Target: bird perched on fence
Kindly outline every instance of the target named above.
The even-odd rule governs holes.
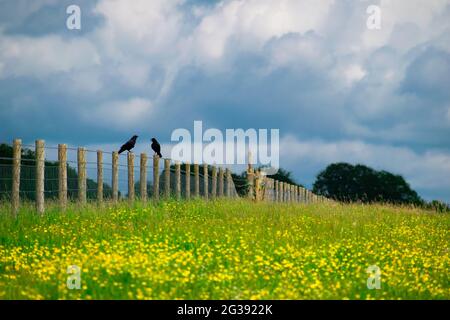
[[[161,147],[157,140],[154,138],[151,139],[152,142],[151,147],[154,152],[161,158],[162,158],[162,156],[160,152],[161,151]]]
[[[124,144],[121,147],[118,153],[121,154],[122,152],[127,151],[129,152],[135,147],[136,141],[138,137],[139,136],[135,135],[133,137]]]

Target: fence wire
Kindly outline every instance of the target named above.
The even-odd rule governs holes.
[[[98,199],[99,175],[101,173],[103,189],[102,198],[106,200],[114,199],[113,182],[113,173],[114,153],[102,151],[101,171],[99,172],[98,151],[83,149],[85,159],[83,167],[86,177],[86,201],[94,201]],[[180,178],[178,182],[176,165],[171,159],[159,159],[157,175],[159,180],[158,189],[158,198],[166,196],[186,198],[189,191],[190,197],[197,196],[195,165],[189,165],[189,179],[187,179],[187,164],[180,164]],[[213,191],[213,166],[207,166],[207,190],[205,186],[204,165],[198,165],[198,196],[211,198],[219,196],[220,185],[219,172],[223,172],[222,196],[241,197],[256,194],[255,184],[249,184],[248,178],[232,174],[228,171],[216,169],[215,182],[215,187]],[[122,154],[117,157],[117,199],[125,199],[131,197],[130,190],[136,198],[141,198],[141,155],[134,155]],[[36,188],[37,182],[36,178],[37,170],[36,150],[34,145],[22,145],[20,168],[19,194],[21,199],[33,201],[37,199]],[[44,199],[58,199],[60,192],[60,176],[59,148],[54,146],[45,146],[44,177]],[[261,179],[258,189],[263,199],[267,200],[285,202],[313,202],[316,196],[304,189],[298,190],[294,193],[290,190],[276,189],[274,183],[270,184],[267,179]],[[0,144],[0,200],[11,200],[13,180],[13,147],[9,144]],[[66,147],[66,169],[67,197],[70,201],[80,198],[80,177],[78,156],[79,148]],[[146,174],[145,185],[148,198],[155,198],[153,157],[149,157],[145,166]],[[167,195],[166,184],[166,169],[164,160],[169,160],[169,180],[169,191]],[[130,169],[133,174],[133,180],[129,175]],[[179,182],[179,191],[176,189]],[[132,184],[131,191],[129,184]]]

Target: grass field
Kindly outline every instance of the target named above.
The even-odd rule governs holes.
[[[220,201],[163,202],[156,206],[136,204],[131,208],[126,204],[100,209],[93,204],[81,209],[74,206],[62,215],[55,207],[41,218],[25,207],[17,219],[10,218],[7,206],[0,207],[0,299],[7,299],[446,299],[450,299],[449,268],[449,243],[450,215],[425,212],[421,210],[377,205],[344,205],[332,204],[300,205],[254,203],[224,200]],[[81,289],[68,290],[67,285],[67,268],[70,264],[81,267]],[[367,267],[377,265],[381,269],[380,289],[368,290],[367,285]]]

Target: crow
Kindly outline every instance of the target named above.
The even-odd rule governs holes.
[[[137,135],[134,135],[131,139],[121,146],[121,147],[118,153],[121,154],[122,152],[127,151],[129,152],[135,147],[136,141],[138,137]]]
[[[162,158],[162,156],[160,152],[161,151],[161,147],[157,140],[154,138],[151,139],[152,142],[151,147],[154,152],[161,158]]]

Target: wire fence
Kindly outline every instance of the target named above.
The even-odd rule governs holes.
[[[272,179],[249,167],[246,177],[232,175],[230,169],[204,164],[188,164],[175,162],[170,159],[156,157],[150,158],[145,154],[136,155],[132,153],[120,155],[116,152],[108,152],[69,147],[65,145],[46,146],[43,141],[38,140],[35,145],[22,145],[20,140],[15,140],[13,144],[0,144],[0,201],[10,201],[15,212],[22,200],[34,201],[39,211],[43,211],[45,200],[58,200],[64,207],[68,201],[90,202],[99,201],[141,200],[167,198],[187,199],[193,197],[202,197],[206,199],[221,197],[237,198],[246,197],[256,200],[265,200],[277,202],[313,202],[326,200],[303,188]]]

